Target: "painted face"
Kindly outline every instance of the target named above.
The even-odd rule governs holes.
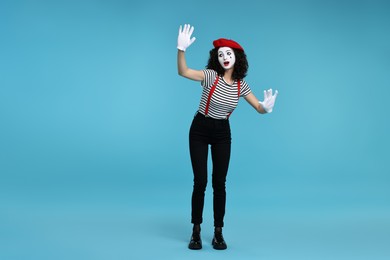
[[[235,56],[234,51],[229,47],[220,47],[218,50],[218,58],[219,62],[224,69],[227,70],[233,68],[236,59]]]

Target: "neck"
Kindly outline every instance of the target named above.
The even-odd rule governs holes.
[[[225,70],[224,77],[225,81],[228,81],[228,83],[232,83],[234,80],[232,79],[233,69],[228,69],[230,70]]]

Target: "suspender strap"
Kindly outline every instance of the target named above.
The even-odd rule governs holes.
[[[238,100],[240,96],[240,79],[239,78],[237,84],[238,96]],[[233,111],[228,114],[227,119],[229,118]]]
[[[208,97],[208,99],[206,105],[205,112],[205,116],[209,115],[208,114],[209,107],[212,95],[216,88],[217,84],[219,80],[219,77],[218,74],[213,84],[211,89],[210,90]]]
[[[209,115],[208,114],[209,107],[211,99],[212,96],[216,88],[217,84],[219,80],[219,76],[217,76],[210,90],[207,101],[205,111],[205,116]],[[237,82],[238,98],[240,97],[240,90],[241,84],[239,78]],[[229,118],[232,112],[230,112],[227,117],[228,118]]]

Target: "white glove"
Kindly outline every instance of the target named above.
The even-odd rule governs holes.
[[[180,50],[185,51],[196,39],[195,37],[191,38],[191,36],[194,30],[194,29],[193,25],[192,28],[189,24],[185,24],[183,29],[182,31],[182,26],[180,25],[179,31],[177,48]]]
[[[264,90],[264,100],[263,102],[259,101],[259,102],[263,108],[267,113],[271,113],[273,109],[276,100],[277,94],[278,96],[278,91],[276,90],[274,95],[272,95],[272,89],[267,90],[269,91]]]

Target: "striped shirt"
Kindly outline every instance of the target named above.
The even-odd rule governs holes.
[[[209,106],[208,116],[215,119],[226,119],[233,110],[237,107],[239,99],[238,94],[237,80],[234,81],[232,85],[226,83],[224,79],[220,76],[215,90],[211,98]],[[206,104],[208,99],[209,94],[213,84],[217,76],[217,72],[213,70],[209,69],[205,69],[204,71],[205,79],[201,83],[203,90],[199,107],[199,112],[205,115]],[[249,86],[245,81],[241,79],[240,82],[240,97],[244,97],[252,92]]]

